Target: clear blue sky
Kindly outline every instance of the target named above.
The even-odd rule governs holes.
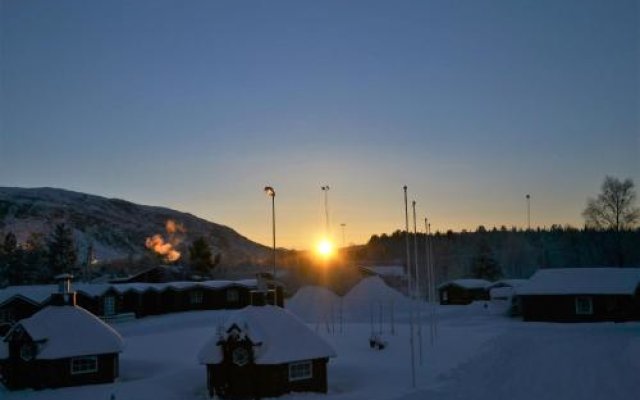
[[[582,224],[580,213],[588,196],[596,194],[605,175],[632,178],[640,185],[640,7],[637,1],[205,1],[52,1],[0,0],[0,186],[53,186],[180,209],[231,227],[263,244],[270,241],[270,203],[261,189],[268,184],[276,187],[280,245],[306,249],[323,232],[322,185],[331,185],[329,200],[333,235],[340,242],[339,223],[346,223],[347,242],[362,243],[373,233],[390,232],[404,225],[401,185],[408,184],[411,199],[416,198],[420,222],[427,213],[436,229],[474,229],[478,224],[524,226],[526,193],[531,193],[533,225]]]

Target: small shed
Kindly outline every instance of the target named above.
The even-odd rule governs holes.
[[[291,392],[309,391],[314,392],[327,392],[327,361],[336,355],[332,347],[288,310],[275,306],[265,305],[263,306],[249,306],[234,313],[220,328],[218,334],[206,343],[199,353],[199,362],[207,366],[207,384],[210,395],[227,399],[272,397]]]
[[[528,282],[516,289],[516,293],[520,301],[523,319],[527,321],[553,321],[564,322],[617,321],[640,320],[640,268],[563,268],[561,269],[545,269],[539,270],[530,278]]]
[[[2,381],[8,389],[34,388],[46,388],[112,382],[118,377],[118,357],[124,343],[118,333],[90,312],[75,305],[75,293],[68,291],[71,285],[67,284],[64,292],[52,295],[51,305],[47,306],[30,317],[22,320],[14,325],[3,340],[0,352],[2,367]]]
[[[464,305],[469,304],[474,301],[483,300],[489,300],[489,293],[487,288],[491,285],[491,282],[481,279],[458,279],[443,283],[438,286],[439,296],[441,305]]]
[[[488,288],[490,299],[493,306],[498,308],[502,308],[506,314],[513,316],[520,315],[520,307],[518,299],[516,295],[516,289],[526,283],[527,279],[502,279],[491,284]]]

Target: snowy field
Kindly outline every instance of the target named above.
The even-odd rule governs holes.
[[[640,399],[640,323],[561,324],[527,323],[505,317],[490,307],[486,310],[480,303],[467,306],[438,306],[439,321],[437,338],[431,346],[428,324],[422,326],[422,364],[416,351],[416,388],[411,386],[408,313],[395,310],[395,336],[390,333],[389,314],[384,313],[383,336],[389,343],[386,349],[379,351],[370,349],[368,343],[371,313],[345,314],[341,332],[339,320],[310,322],[309,326],[323,336],[336,349],[338,357],[329,362],[329,395],[311,394],[290,394],[281,399],[329,400],[348,399],[489,399],[493,400],[544,399]],[[30,390],[10,392],[0,388],[0,398],[4,400],[27,399],[86,400],[135,399],[206,399],[205,367],[198,364],[196,356],[200,348],[215,332],[216,326],[228,315],[228,311],[201,311],[146,318],[114,325],[124,338],[126,347],[121,356],[120,381],[110,384],[37,391]],[[374,312],[375,329],[379,330],[378,313]]]

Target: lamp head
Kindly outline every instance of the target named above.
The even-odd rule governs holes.
[[[275,190],[270,186],[266,186],[264,189],[265,193],[269,196],[271,197],[275,197]]]

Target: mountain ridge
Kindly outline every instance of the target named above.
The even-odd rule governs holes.
[[[63,223],[72,228],[81,258],[91,242],[99,261],[108,261],[134,257],[148,253],[145,244],[147,238],[159,235],[183,254],[181,260],[185,259],[184,254],[189,244],[199,237],[203,237],[209,242],[214,254],[220,254],[221,262],[225,265],[261,263],[268,256],[269,248],[252,241],[229,227],[206,220],[190,213],[161,206],[139,204],[123,199],[105,197],[66,189],[47,187],[30,188],[14,187],[0,187],[0,232],[14,232],[20,242],[24,242],[33,234],[47,237],[56,224]],[[171,225],[173,232],[168,232]]]

